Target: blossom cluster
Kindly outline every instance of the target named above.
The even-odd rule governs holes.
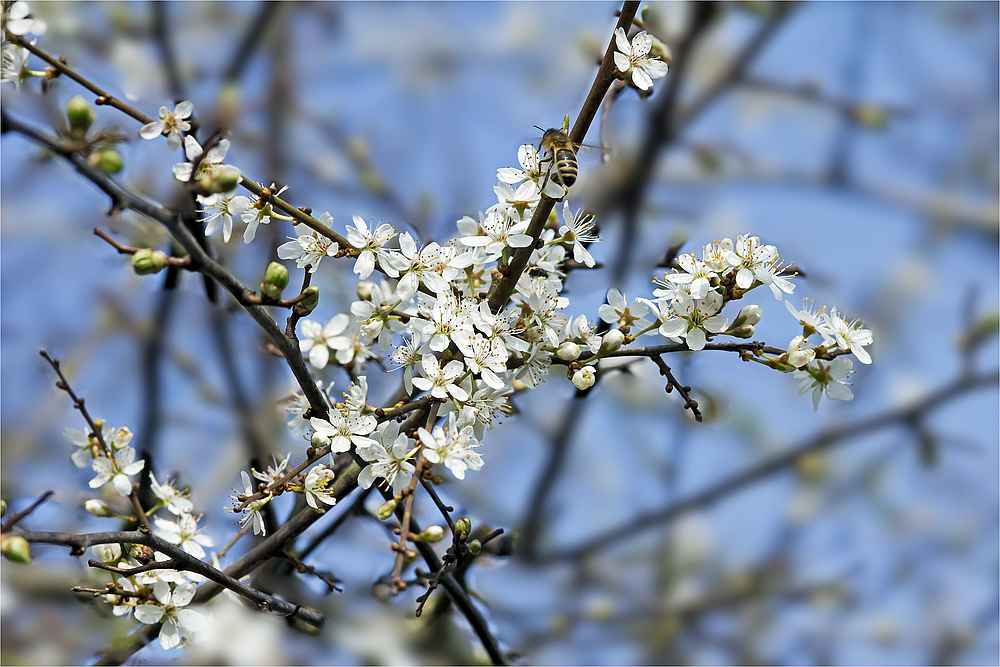
[[[108,594],[103,596],[117,616],[133,615],[142,624],[163,623],[158,637],[162,648],[179,647],[203,627],[205,619],[201,613],[185,608],[193,598],[200,575],[164,567],[125,576],[113,572]],[[97,431],[86,432],[71,428],[66,428],[66,436],[76,448],[71,458],[79,468],[90,466],[96,474],[89,484],[94,490],[108,487],[120,497],[133,496],[133,477],[143,471],[145,461],[135,459],[135,449],[129,446],[134,434],[126,427],[112,429],[101,420],[96,420]],[[205,547],[213,546],[212,540],[199,525],[200,515],[195,516],[193,502],[168,479],[160,483],[149,471],[150,488],[156,500],[154,505],[143,510],[156,536],[199,559],[206,558]],[[121,545],[113,543],[92,546],[93,555],[103,564],[125,570],[139,567],[145,563],[168,561],[166,554],[138,545]],[[94,497],[85,503],[86,510],[97,517],[119,517],[110,503]]]
[[[457,219],[455,236],[446,242],[421,241],[409,233],[353,215],[344,237],[316,230],[333,227],[334,217],[327,211],[276,249],[277,257],[313,274],[325,258],[351,259],[358,279],[357,296],[345,312],[315,313],[316,303],[295,316],[299,353],[317,371],[340,366],[353,379],[340,401],[334,399],[331,380],[316,383],[329,409],[318,415],[303,394],[293,394],[286,404],[289,430],[305,436],[310,460],[288,473],[291,452],[264,471],[241,471],[233,505],[242,511],[242,531],[262,535],[268,530],[265,508],[278,493],[298,493],[318,513],[333,505],[347,485],[338,486],[336,456],[350,452],[363,465],[357,480],[365,489],[379,483],[397,496],[416,485],[416,469],[447,471],[460,481],[485,465],[480,443],[499,415],[509,411],[508,396],[540,385],[556,370],[583,391],[597,383],[599,362],[611,354],[625,354],[638,336],[658,336],[685,350],[701,351],[723,337],[751,339],[764,312],[755,303],[725,310],[757,288],[766,287],[777,301],[794,292],[793,276],[774,247],[749,234],[710,243],[700,253],[681,254],[649,295],[629,300],[618,289],[610,289],[595,318],[571,311],[564,281],[571,270],[597,269],[593,246],[600,241],[592,212],[569,205],[569,189],[552,176],[556,157],[526,143],[517,150],[518,167],[498,168],[494,196],[483,211]],[[272,184],[265,194],[249,186],[238,167],[224,163],[231,144],[224,138],[203,147],[192,134],[195,104],[184,100],[171,109],[165,105],[137,134],[148,141],[163,137],[171,150],[183,149],[184,160],[173,166],[173,176],[193,189],[202,208],[206,237],[222,231],[223,243],[231,240],[235,219],[243,223],[243,243],[253,243],[260,225],[289,218],[274,211],[273,198],[285,192]],[[200,560],[212,545],[188,496],[168,479],[160,484],[131,447],[132,431],[99,423],[90,433],[67,428],[75,465],[95,471],[89,486],[129,498],[148,520],[155,535]],[[811,391],[815,407],[823,395],[836,400],[854,398],[845,380],[854,367],[847,353],[868,364],[872,332],[835,310],[787,307],[803,329],[781,354],[766,354],[756,346],[752,359],[798,379],[798,394]],[[163,623],[159,641],[165,649],[179,646],[205,623],[202,615],[185,607],[193,600],[198,575],[160,568],[129,576],[115,575],[106,597],[116,615],[133,614],[140,623]],[[404,431],[399,422],[368,403],[368,361],[387,359],[400,373],[405,398],[434,406],[426,423]],[[642,31],[631,40],[618,28],[614,61],[619,74],[643,92],[669,70],[653,37]],[[93,548],[98,560],[121,569],[168,557],[138,546],[113,544]],[[4,13],[5,30],[14,35],[45,32],[22,2],[14,2]],[[19,84],[28,75],[26,50],[3,43],[3,80]],[[147,473],[156,504],[138,508],[133,477]],[[529,227],[543,202],[561,202],[539,230]],[[502,281],[513,281],[512,297],[498,307],[491,299]],[[107,502],[94,498],[85,507],[96,516],[117,516]],[[237,195],[241,183],[260,197]],[[319,450],[330,455],[329,464],[319,462]]]

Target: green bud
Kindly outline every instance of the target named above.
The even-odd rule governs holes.
[[[0,500],[0,517],[6,515],[7,509],[7,505],[6,501],[2,500]]]
[[[0,552],[5,557],[12,562],[27,564],[31,562],[30,546],[25,538],[18,536],[4,535],[0,537]]]
[[[111,517],[116,515],[115,513],[107,503],[98,499],[90,499],[85,502],[84,507],[87,512],[94,516],[101,517]]]
[[[724,333],[728,335],[743,339],[748,339],[753,337],[755,333],[755,327],[752,325],[742,325],[728,330]]]
[[[427,528],[420,533],[416,535],[411,536],[411,540],[415,542],[435,543],[443,539],[445,532],[441,526],[433,525]]]
[[[879,107],[864,105],[858,105],[852,108],[851,112],[854,119],[858,124],[870,129],[877,130],[884,130],[888,125],[889,121],[889,117],[885,110]]]
[[[462,517],[455,522],[455,531],[460,534],[463,533],[467,534],[471,532],[472,528],[471,520],[467,517]]]
[[[241,174],[238,168],[227,165],[221,165],[208,170],[198,179],[198,187],[204,192],[208,194],[213,194],[229,192],[235,190],[240,181]]]
[[[236,189],[240,182],[241,178],[241,173],[238,168],[227,165],[218,170],[215,177],[220,192],[228,192]]]
[[[70,99],[67,104],[66,112],[71,134],[76,139],[83,139],[96,117],[94,111],[84,97],[77,95]]]
[[[672,61],[672,55],[669,47],[655,36],[651,34],[652,44],[650,49],[649,56],[661,60],[669,65]]]
[[[280,299],[282,292],[288,283],[289,278],[288,269],[278,262],[271,262],[266,269],[264,278],[260,285],[260,294],[267,299],[276,300]]]
[[[562,131],[567,134],[569,133],[570,125],[569,118],[569,114],[565,114],[562,125]]]
[[[319,301],[319,288],[315,286],[309,286],[303,293],[306,297],[294,305],[293,312],[300,317],[310,314],[316,307]]]
[[[482,549],[482,545],[479,539],[473,539],[468,543],[468,547],[470,551],[474,556],[479,554]]]
[[[116,174],[122,171],[124,164],[121,154],[116,149],[105,149],[96,154],[96,166],[104,172],[108,174]]]
[[[131,260],[132,266],[137,275],[148,275],[157,273],[165,267],[167,262],[167,256],[161,251],[154,251],[151,249],[140,249],[133,255]]]
[[[380,506],[377,511],[376,514],[379,519],[383,521],[391,517],[398,503],[395,498],[394,498],[387,501]]]

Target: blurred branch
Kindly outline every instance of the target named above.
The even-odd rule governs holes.
[[[271,0],[259,4],[259,10],[254,20],[249,26],[234,55],[228,66],[224,69],[223,80],[229,83],[235,82],[239,80],[249,64],[255,50],[263,41],[264,33],[271,23],[272,18],[280,3]]]
[[[620,527],[609,530],[578,545],[542,556],[539,560],[549,563],[580,558],[634,536],[648,528],[671,521],[685,513],[711,504],[744,488],[792,466],[801,456],[820,451],[863,434],[910,421],[948,403],[969,392],[982,388],[995,387],[1000,380],[1000,370],[972,376],[963,376],[908,407],[895,410],[850,424],[833,428],[817,435],[783,453],[775,455],[691,497],[658,510],[642,514]]]

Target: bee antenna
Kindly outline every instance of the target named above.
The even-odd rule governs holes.
[[[542,128],[536,125],[533,126],[540,131],[545,132],[544,128]]]

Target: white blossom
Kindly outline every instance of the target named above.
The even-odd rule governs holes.
[[[633,84],[639,89],[645,91],[652,87],[652,81],[665,76],[668,71],[668,64],[659,59],[647,57],[653,43],[653,39],[646,31],[642,31],[635,35],[630,44],[623,28],[619,27],[615,32],[617,51],[613,54],[617,70],[624,75],[629,76]]]
[[[175,151],[181,148],[183,141],[183,134],[191,129],[191,124],[187,119],[193,114],[194,106],[191,101],[186,100],[177,104],[175,109],[171,111],[165,106],[160,106],[158,118],[142,127],[139,134],[142,139],[152,140],[162,135],[166,135],[168,145],[171,151]]]

